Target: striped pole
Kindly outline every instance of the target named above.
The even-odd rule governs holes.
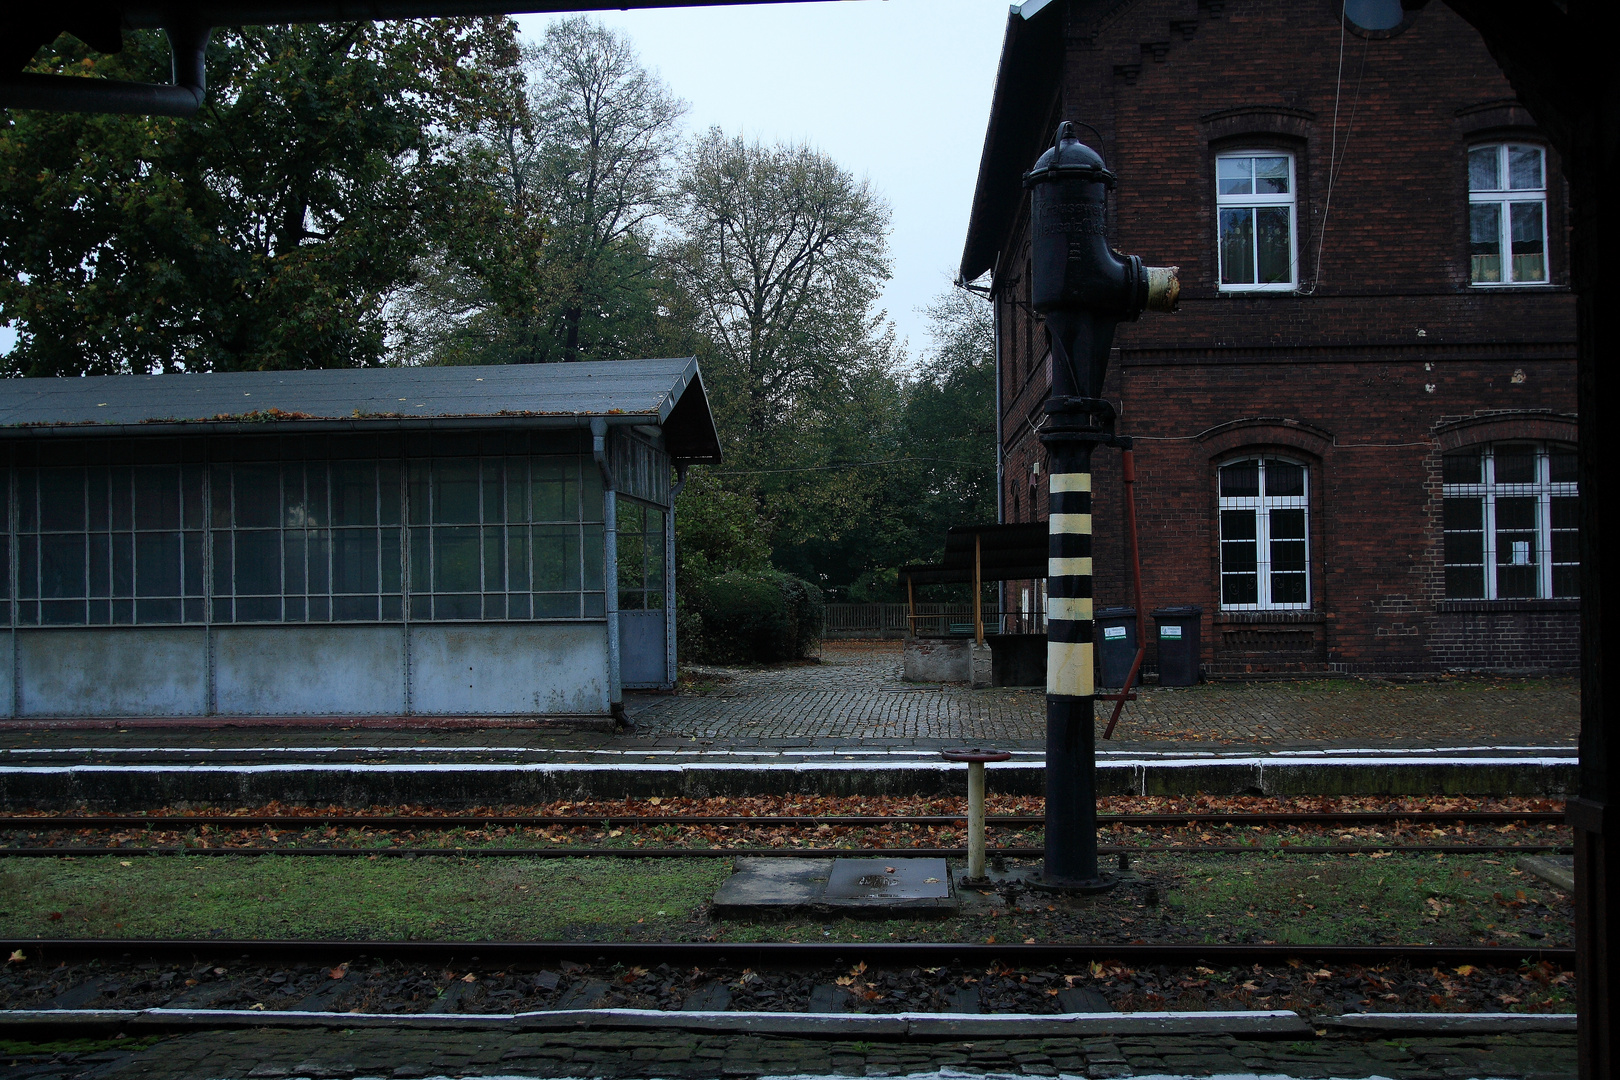
[[[1101,891],[1114,883],[1099,872],[1097,860],[1095,771],[1091,458],[1094,441],[1055,434],[1046,440],[1052,455],[1049,495],[1049,570],[1045,859],[1041,882],[1048,886],[1079,891]]]

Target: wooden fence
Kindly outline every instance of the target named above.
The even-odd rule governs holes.
[[[826,606],[825,636],[829,638],[899,638],[909,636],[908,607],[905,603],[831,603]],[[966,603],[917,603],[917,632],[927,635],[944,635],[968,636],[972,634],[973,614],[971,605]],[[1002,613],[986,608],[983,613],[986,633],[997,633],[1003,629]],[[1012,629],[1013,618],[1009,616],[1006,629]]]

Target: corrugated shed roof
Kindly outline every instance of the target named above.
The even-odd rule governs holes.
[[[695,358],[519,365],[391,368],[13,379],[0,380],[0,434],[15,436],[94,434],[117,428],[124,433],[173,433],[177,427],[193,431],[310,429],[395,427],[580,426],[599,416],[616,423],[643,423],[664,426],[674,456],[695,461],[718,461],[721,450]]]

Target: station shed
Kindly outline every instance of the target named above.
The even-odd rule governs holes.
[[[0,717],[17,722],[48,718],[606,718],[618,714],[622,689],[671,687],[676,673],[673,595],[674,503],[688,464],[720,461],[718,438],[696,360],[688,358],[587,363],[0,380],[0,486],[7,528],[0,577],[10,647],[0,662]]]

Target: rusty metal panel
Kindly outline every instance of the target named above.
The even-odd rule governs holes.
[[[406,713],[404,631],[401,626],[235,626],[215,629],[215,708],[219,714],[241,716],[342,715],[401,715]]]
[[[622,685],[628,688],[655,688],[666,685],[666,614],[665,609],[619,611]]]
[[[410,699],[413,713],[431,715],[607,714],[609,708],[606,636],[604,623],[461,624],[413,625],[410,629]]]
[[[200,627],[18,629],[18,716],[23,717],[73,716],[77,717],[198,716],[207,713],[207,632]]]

